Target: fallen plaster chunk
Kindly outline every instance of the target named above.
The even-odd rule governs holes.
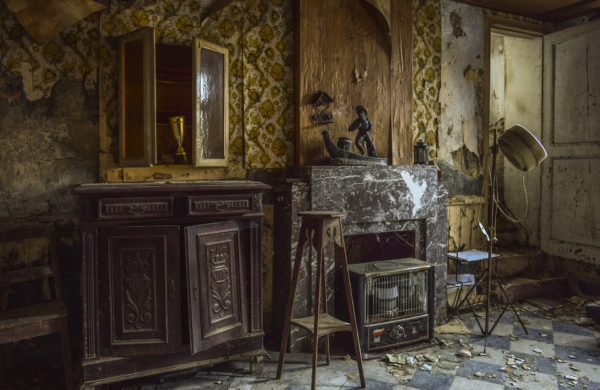
[[[472,354],[469,350],[465,349],[462,349],[457,352],[457,354],[458,356],[466,358],[472,358]]]
[[[435,327],[435,333],[440,334],[462,334],[466,335],[471,334],[469,330],[466,326],[463,321],[458,318],[455,318],[442,325]]]

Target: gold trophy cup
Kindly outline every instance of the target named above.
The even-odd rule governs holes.
[[[177,149],[175,155],[175,163],[187,163],[187,158],[186,153],[182,145],[184,136],[184,116],[175,116],[169,118],[172,132],[175,140],[177,144]]]

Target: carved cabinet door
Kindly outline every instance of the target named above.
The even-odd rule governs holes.
[[[99,326],[102,347],[113,356],[129,356],[172,352],[181,345],[180,322],[180,275],[179,238],[180,231],[178,226],[143,226],[139,227],[113,227],[99,230]]]
[[[192,353],[195,354],[229,340],[243,336],[247,331],[245,293],[245,280],[241,246],[242,222],[230,221],[220,222],[186,227],[185,232],[187,256],[188,286],[188,296],[190,319],[190,336]]]

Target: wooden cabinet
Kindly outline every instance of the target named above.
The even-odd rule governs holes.
[[[81,197],[83,339],[83,382],[86,387],[209,364],[242,355],[255,356],[263,353],[260,244],[262,209],[261,193],[270,187],[258,182],[221,181],[178,184],[98,184],[82,185],[75,190]]]

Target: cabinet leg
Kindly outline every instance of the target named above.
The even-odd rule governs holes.
[[[62,359],[63,357],[64,374],[65,388],[68,390],[73,390],[73,368],[71,359],[71,355],[68,324],[66,320],[62,322],[60,333],[61,341]]]
[[[7,384],[6,381],[7,369],[6,371],[4,360],[4,351],[2,347],[4,346],[0,345],[0,386],[4,386]]]
[[[264,362],[264,356],[254,356],[250,357],[250,374],[254,376],[258,376],[263,374]]]

